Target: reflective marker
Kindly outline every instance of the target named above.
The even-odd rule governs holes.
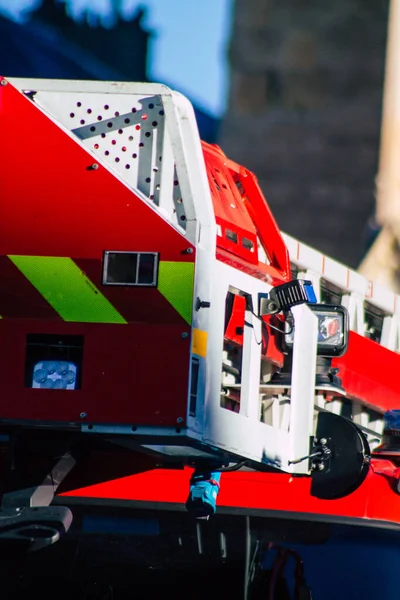
[[[13,255],[8,257],[61,317],[64,321],[76,322],[125,324],[126,320],[122,316],[109,301],[74,262],[71,258],[63,257],[17,256]]]

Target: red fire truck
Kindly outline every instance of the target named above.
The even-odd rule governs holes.
[[[400,371],[400,304],[398,296],[280,231],[252,172],[228,159],[220,148],[200,142],[192,107],[186,98],[160,84],[35,80],[2,77],[0,81],[1,171],[0,212],[0,481],[0,570],[6,595],[15,598],[30,593],[101,598],[217,597],[287,599],[397,597],[396,562],[400,537],[399,477],[400,393],[396,373]]]

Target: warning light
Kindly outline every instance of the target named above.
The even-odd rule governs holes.
[[[77,367],[73,362],[59,361],[41,361],[36,363],[33,370],[32,388],[47,389],[70,390],[75,390],[77,381]]]
[[[318,344],[317,351],[318,355],[328,357],[337,356],[341,356],[346,352],[348,343],[349,320],[347,308],[339,305],[315,304],[309,304],[308,306],[318,318]],[[288,319],[287,323],[290,328],[290,333],[286,334],[285,340],[287,348],[292,348],[293,344],[293,340],[294,324],[292,319]]]

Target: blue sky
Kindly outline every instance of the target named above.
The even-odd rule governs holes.
[[[140,4],[148,7],[148,15],[144,24],[156,33],[151,49],[150,66],[150,75],[153,80],[169,83],[187,95],[201,106],[216,115],[221,115],[225,108],[227,89],[226,48],[230,31],[233,0],[120,0],[123,13],[128,15],[135,11]],[[86,8],[106,17],[109,12],[111,0],[69,0],[70,9],[72,13],[77,15]],[[0,0],[0,10],[14,17],[20,16],[23,9],[39,5],[42,0]]]

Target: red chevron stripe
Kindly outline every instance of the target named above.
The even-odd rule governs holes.
[[[25,277],[7,256],[0,256],[0,315],[4,318],[24,318],[62,320],[58,314],[36,289]]]
[[[186,327],[187,323],[162,295],[156,288],[136,287],[138,288],[104,286],[101,284],[102,276],[102,261],[87,259],[74,259],[74,261],[101,292],[111,303],[120,314],[129,322],[171,325],[176,324]]]

